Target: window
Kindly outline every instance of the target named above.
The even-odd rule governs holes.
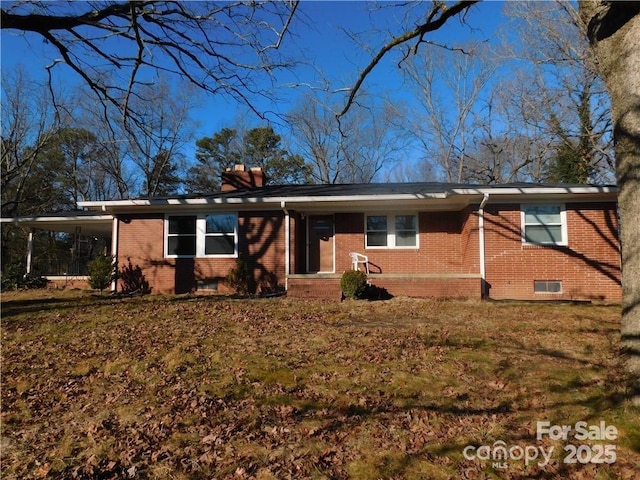
[[[418,245],[418,224],[417,215],[366,215],[366,236],[365,243],[367,248],[416,248]]]
[[[534,293],[562,293],[562,281],[534,280]]]
[[[523,243],[535,244],[562,245],[567,245],[566,213],[563,205],[553,204],[555,205],[524,205],[521,210],[522,226],[522,239]]]
[[[196,281],[197,290],[208,291],[218,291],[218,288],[219,284],[218,279],[206,278],[205,279],[199,280]]]
[[[417,217],[414,215],[399,215],[395,217],[395,241],[397,247],[415,247],[417,242]]]
[[[210,214],[205,217],[205,238],[204,253],[206,256],[211,255],[231,255],[235,254],[236,238],[236,227],[237,219],[235,214]]]
[[[166,238],[165,249],[166,257],[237,257],[237,214],[224,214],[205,214],[185,216],[167,216],[165,223]]]
[[[386,247],[387,245],[388,238],[387,217],[385,216],[367,216],[367,247]]]
[[[196,252],[196,216],[172,216],[168,218],[167,249],[168,256],[195,256]]]

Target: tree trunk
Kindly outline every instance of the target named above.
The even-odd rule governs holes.
[[[635,405],[640,405],[640,2],[622,2],[584,1],[580,4],[580,16],[587,29],[587,34],[611,98],[616,158],[616,173],[619,191],[618,198],[622,267],[623,302],[621,332],[621,348],[627,369],[631,376],[631,394]]]

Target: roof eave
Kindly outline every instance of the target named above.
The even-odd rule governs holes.
[[[110,235],[113,222],[113,215],[104,213],[104,214],[89,215],[85,214],[79,215],[71,212],[59,215],[38,215],[19,217],[4,218],[0,219],[1,223],[9,224],[9,223],[42,230],[47,230],[71,233],[79,231],[90,235],[105,236]]]
[[[617,187],[607,186],[537,186],[507,187],[496,186],[492,187],[456,187],[437,192],[409,194],[331,195],[245,197],[239,196],[181,198],[181,197],[153,199],[136,199],[105,201],[88,201],[78,202],[79,207],[90,210],[114,213],[145,211],[161,211],[186,208],[195,209],[210,206],[223,206],[241,208],[279,208],[283,203],[292,207],[298,206],[326,208],[330,205],[356,205],[361,206],[367,204],[373,207],[380,205],[396,205],[400,203],[413,204],[432,201],[441,205],[446,201],[459,207],[480,201],[487,193],[496,201],[520,201],[523,195],[531,199],[546,197],[552,200],[561,199],[570,200],[585,199],[604,199],[613,200],[617,191]]]
[[[449,195],[445,192],[439,193],[409,194],[369,195],[312,196],[268,197],[207,197],[185,198],[142,199],[107,201],[86,201],[78,202],[78,207],[106,212],[132,208],[136,209],[141,208],[146,209],[156,207],[198,206],[217,205],[230,205],[234,206],[261,205],[267,206],[274,205],[280,206],[284,202],[289,205],[294,204],[314,204],[341,203],[348,202],[352,203],[371,202],[388,202],[435,199],[446,199]]]

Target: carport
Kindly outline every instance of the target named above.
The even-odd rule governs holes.
[[[117,251],[117,228],[113,215],[84,211],[75,211],[73,212],[64,212],[32,216],[27,216],[1,219],[2,224],[14,224],[29,228],[26,259],[26,274],[32,273],[33,267],[32,262],[34,250],[34,231],[38,230],[72,234],[74,239],[74,249],[81,236],[88,237],[102,238],[109,247],[111,254],[115,255]],[[60,280],[59,276],[44,274],[46,278],[53,281]],[[78,277],[77,271],[75,277]]]

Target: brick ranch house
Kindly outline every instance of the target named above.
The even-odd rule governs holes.
[[[120,266],[129,261],[141,267],[154,293],[230,292],[224,280],[239,258],[246,260],[258,291],[284,287],[290,297],[339,298],[341,273],[355,267],[369,270],[369,282],[393,295],[511,299],[551,299],[617,301],[621,300],[619,243],[617,235],[616,188],[612,186],[509,184],[491,186],[431,183],[336,185],[264,185],[261,170],[240,168],[224,173],[222,190],[207,195],[106,201],[79,202],[82,212],[57,218],[39,217],[19,220],[27,226],[60,230],[62,225],[111,235],[111,248]],[[354,265],[351,252],[365,255]]]

